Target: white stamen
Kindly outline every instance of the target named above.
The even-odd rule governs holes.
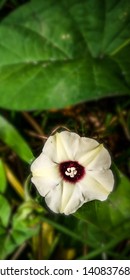
[[[77,173],[77,171],[75,167],[68,167],[66,172],[65,170],[65,173],[66,175],[71,177],[72,179]]]

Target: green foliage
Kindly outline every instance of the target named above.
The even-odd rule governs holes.
[[[3,7],[7,0],[0,0],[0,9]]]
[[[19,246],[24,242],[33,236],[35,236],[39,230],[39,217],[36,212],[34,208],[35,203],[28,202],[22,203],[17,212],[13,217],[8,225],[7,224],[5,225],[5,221],[6,223],[10,213],[9,208],[10,210],[10,208],[7,202],[0,197],[0,206],[2,201],[3,205],[1,209],[3,212],[0,217],[3,222],[2,226],[3,225],[7,228],[2,228],[4,227],[0,226],[0,241],[1,239],[0,246],[0,259],[5,259]]]
[[[0,160],[0,192],[1,194],[4,193],[5,189],[6,191],[6,185],[7,181],[6,180],[6,176],[3,163],[1,159]]]
[[[31,162],[34,158],[31,150],[28,145],[24,139],[20,134],[14,127],[14,126],[9,123],[4,117],[0,116],[0,139],[15,151],[16,153],[20,158],[28,163],[32,163]]]
[[[41,1],[34,0],[16,9],[4,18],[0,26],[0,85],[1,107],[10,109],[10,103],[12,109],[19,110],[27,110],[55,108],[61,108],[71,104],[75,104],[82,101],[99,99],[103,97],[126,94],[130,94],[130,71],[129,67],[130,61],[130,40],[129,36],[130,20],[130,5],[129,0],[123,0],[119,1],[111,0],[90,0],[86,1],[70,0],[54,1],[56,0]]]
[[[11,212],[11,208],[8,202],[4,196],[2,195],[0,195],[0,225],[1,223],[3,227],[6,227],[9,221],[10,216]]]

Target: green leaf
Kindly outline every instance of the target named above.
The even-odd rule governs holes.
[[[2,224],[5,228],[8,224],[11,212],[11,208],[8,202],[4,197],[3,195],[0,195],[0,224]]]
[[[28,201],[30,202],[24,203],[17,209],[17,213],[13,215],[13,219],[10,222],[10,230],[7,229],[9,228],[3,229],[0,225],[0,241],[1,239],[0,246],[0,259],[5,259],[12,253],[22,244],[33,236],[37,234],[39,230],[40,222],[40,218],[39,216],[36,212],[36,206],[34,202]]]
[[[123,175],[114,165],[113,168],[115,176],[115,188],[107,200],[103,202],[97,201],[96,200],[85,204],[77,211],[75,215],[76,217],[93,224],[96,226],[103,232],[107,235],[116,236],[120,231],[120,235],[125,233],[129,233],[130,227],[130,203],[129,198],[130,186],[130,182],[125,175]]]
[[[40,1],[33,0],[17,9],[3,20],[0,26],[0,85],[1,107],[10,109],[11,103],[11,109],[20,110],[26,110],[56,108],[61,108],[68,105],[75,104],[82,101],[99,99],[105,97],[117,95],[130,94],[130,55],[130,38],[129,34],[130,24],[130,4],[129,0],[122,0],[118,1],[114,0],[80,0],[57,0]]]
[[[7,1],[8,0],[0,0],[0,10],[2,8]]]
[[[33,201],[30,201],[23,203],[19,208],[17,212],[14,216],[13,218],[12,229],[12,236],[15,241],[16,244],[19,245],[23,243],[26,240],[33,236],[38,232],[40,224],[40,216],[36,215],[38,214],[34,211],[37,206]]]
[[[0,193],[4,193],[6,189],[6,181],[7,183],[6,179],[4,166],[2,161],[0,158]]]
[[[0,139],[5,143],[12,149],[13,149],[20,158],[28,163],[31,163],[34,158],[32,152],[30,148],[24,139],[14,127],[14,126],[9,123],[4,117],[0,116]]]

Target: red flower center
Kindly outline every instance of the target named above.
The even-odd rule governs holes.
[[[79,181],[84,177],[85,173],[85,168],[76,161],[68,161],[60,163],[59,168],[60,173],[64,180],[69,182],[71,183],[75,183]]]

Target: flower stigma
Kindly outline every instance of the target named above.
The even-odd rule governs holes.
[[[61,175],[63,179],[63,180],[67,181],[71,183],[73,183],[77,182],[83,178],[85,174],[85,168],[77,162],[75,161],[68,161],[64,162],[61,162],[59,166],[59,170]]]
[[[77,174],[77,171],[75,167],[69,167],[68,167],[66,172],[65,170],[65,174],[68,176],[73,177]]]

